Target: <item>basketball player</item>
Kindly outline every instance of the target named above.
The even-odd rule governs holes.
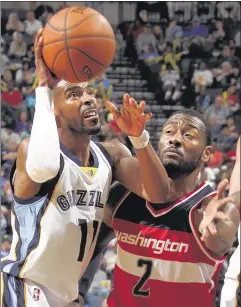
[[[169,192],[169,181],[166,172],[149,142],[149,135],[144,129],[146,121],[150,118],[150,114],[144,114],[145,103],[138,104],[126,94],[124,98],[123,106],[120,113],[109,101],[106,106],[111,109],[120,128],[129,136],[136,150],[137,158],[132,157],[127,148],[119,143],[96,144],[90,140],[91,136],[97,134],[101,129],[93,90],[87,83],[73,84],[63,81],[56,82],[42,59],[42,30],[36,37],[35,47],[36,67],[38,78],[38,87],[36,91],[36,108],[30,140],[22,142],[19,147],[17,159],[11,173],[11,181],[15,204],[12,214],[13,240],[9,257],[2,259],[1,290],[1,302],[4,307],[34,306],[48,307],[58,307],[71,306],[78,295],[78,282],[92,255],[100,229],[110,186],[113,178],[124,184],[128,189],[154,203],[165,200]],[[160,188],[158,181],[164,182]]]
[[[117,261],[114,273],[114,286],[107,301],[109,307],[213,307],[218,274],[226,254],[232,246],[238,226],[238,211],[230,198],[223,199],[222,195],[228,182],[224,181],[218,186],[217,193],[207,184],[197,185],[199,173],[203,163],[209,160],[211,153],[211,132],[205,120],[197,111],[183,110],[173,114],[164,125],[159,145],[160,158],[172,182],[173,189],[167,202],[154,205],[127,190],[123,185],[116,184],[111,190],[105,214],[105,220],[115,231],[118,242]],[[203,211],[210,206],[215,208],[220,206],[220,210],[212,211],[213,215],[206,213],[209,220],[203,217]],[[80,294],[84,292],[80,281]],[[84,276],[88,281],[88,276]]]
[[[238,238],[238,246],[231,257],[229,262],[229,266],[225,276],[224,285],[221,293],[221,297],[220,306],[223,307],[241,307],[240,286],[240,233],[241,229],[239,223]],[[234,199],[235,203],[240,205],[240,138],[239,138],[236,151],[236,160],[234,168],[231,177],[230,182],[230,186],[229,195]],[[240,206],[239,209],[240,212]]]

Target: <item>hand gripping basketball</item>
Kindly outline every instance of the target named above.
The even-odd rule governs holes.
[[[118,111],[117,107],[112,103],[108,101],[105,102],[105,105],[108,109],[113,115],[114,119],[121,130],[127,134],[128,136],[132,136],[137,137],[141,136],[145,128],[146,122],[152,117],[152,113],[144,113],[145,109],[145,102],[141,101],[139,106],[136,101],[127,94],[125,94],[123,98],[123,103],[122,107],[120,111]]]
[[[43,29],[40,29],[37,35],[36,35],[34,48],[35,52],[35,62],[38,79],[38,86],[46,86],[50,88],[52,90],[59,80],[58,78],[53,76],[51,72],[50,72],[43,59],[42,54],[42,50],[43,40],[42,35]]]

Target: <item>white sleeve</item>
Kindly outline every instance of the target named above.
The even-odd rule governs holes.
[[[52,97],[52,92],[49,88],[45,87],[36,87],[36,100],[35,111],[32,129],[29,143],[26,164],[26,169],[27,173],[31,179],[35,182],[42,183],[47,181],[55,177],[59,171],[60,165],[60,146],[58,133],[57,126],[54,113],[54,107]]]

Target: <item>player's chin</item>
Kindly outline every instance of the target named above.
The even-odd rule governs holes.
[[[182,160],[180,156],[178,155],[164,155],[161,159],[161,160],[164,165],[167,164],[179,164],[181,161]]]
[[[99,120],[97,123],[88,125],[85,124],[83,127],[83,131],[84,131],[89,135],[95,135],[99,134],[101,130],[101,126],[99,122]]]

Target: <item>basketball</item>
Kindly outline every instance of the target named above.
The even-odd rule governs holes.
[[[74,6],[63,9],[55,14],[44,27],[43,36],[43,47],[42,52],[44,60],[50,71],[58,77],[72,83],[85,82],[89,81],[106,70],[112,62],[115,52],[115,37],[111,26],[105,17],[96,11],[90,8],[78,6]]]

